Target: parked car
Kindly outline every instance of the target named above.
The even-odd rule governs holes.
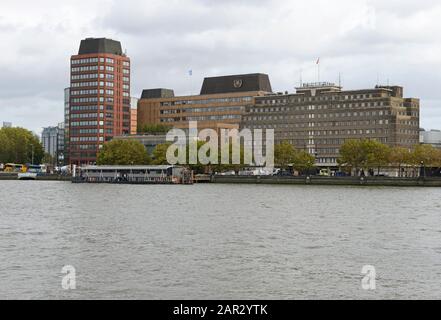
[[[225,176],[231,176],[236,175],[236,172],[232,170],[233,171],[229,171],[221,173],[220,175]]]

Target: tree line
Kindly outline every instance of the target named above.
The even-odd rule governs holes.
[[[167,160],[167,151],[171,143],[158,144],[154,149],[151,156],[147,153],[144,146],[139,141],[131,140],[112,140],[104,145],[98,156],[97,161],[98,165],[165,165],[169,164]],[[288,142],[284,142],[274,147],[274,153],[275,164],[283,169],[287,169],[290,166],[299,171],[303,171],[308,170],[314,167],[315,158],[304,151],[300,151],[293,148]],[[233,164],[233,149],[231,143],[228,150],[218,150],[218,157],[217,164],[203,164],[198,160],[196,164],[188,164],[188,167],[196,173],[218,172],[233,171],[237,172],[245,168],[250,166],[249,163],[245,163],[244,146],[240,148],[240,164]],[[229,164],[222,164],[221,158],[223,153],[228,153]],[[197,151],[207,142],[201,141],[197,141]],[[186,159],[189,159],[189,147],[187,144],[186,149]],[[207,155],[209,158],[210,154],[209,151]]]
[[[338,160],[339,165],[351,170],[366,169],[375,169],[379,170],[384,167],[394,167],[399,169],[400,175],[404,167],[441,167],[441,150],[429,145],[417,145],[412,149],[405,148],[399,146],[391,147],[374,140],[360,139],[352,139],[345,142],[340,148],[340,157]]]
[[[378,169],[392,166],[399,169],[410,166],[441,167],[441,151],[429,145],[418,145],[411,149],[400,147],[391,147],[374,140],[360,139],[353,139],[345,142],[340,148],[339,166],[349,171],[364,169]],[[104,145],[98,156],[97,163],[103,165],[167,165],[167,151],[171,143],[160,144],[155,147],[150,157],[145,148],[140,142],[132,140],[112,140]],[[276,166],[282,169],[292,168],[300,172],[308,172],[315,167],[315,157],[304,150],[298,150],[289,143],[285,141],[275,145],[274,150],[274,162]],[[232,164],[227,165],[221,163],[221,149],[218,153],[218,164],[203,165],[199,162],[188,166],[197,173],[213,172],[238,171],[249,165],[244,163],[243,146],[241,152],[241,164],[236,165]],[[198,150],[206,143],[200,140],[197,144]],[[229,157],[231,164],[232,162],[232,149],[230,144]],[[187,145],[186,150],[188,159],[189,150]]]
[[[16,127],[18,128],[0,128],[0,163],[11,163],[24,164],[29,163],[40,164],[44,157],[44,149],[37,136],[27,129]]]

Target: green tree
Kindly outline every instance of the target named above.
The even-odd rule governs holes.
[[[382,167],[389,165],[390,152],[390,147],[375,140],[362,140],[361,143],[362,153],[365,158],[363,161],[364,166],[370,169],[373,168],[377,168],[379,174]]]
[[[284,141],[279,144],[274,145],[274,161],[275,165],[283,169],[286,169],[291,163],[292,165],[296,156],[297,156],[295,148],[288,142]]]
[[[389,164],[394,165],[392,166],[398,167],[399,175],[401,178],[402,174],[401,169],[404,165],[408,165],[412,163],[412,155],[409,149],[401,147],[392,147],[389,156]]]
[[[224,146],[224,150],[221,145],[218,152],[218,164],[212,166],[212,170],[216,172],[234,171],[237,173],[241,170],[248,165],[250,165],[249,163],[245,163],[245,148],[243,144],[240,145],[239,155],[240,159],[239,163],[234,164],[233,161],[233,146],[230,140],[229,149],[227,151]],[[223,152],[228,154],[228,164],[222,164],[222,156]]]
[[[348,167],[352,172],[352,168],[357,170],[362,165],[364,160],[364,156],[362,153],[361,140],[353,139],[349,139],[344,142],[341,146],[339,152],[341,157],[338,159],[338,163],[343,166]]]
[[[24,164],[29,163],[40,164],[42,159],[44,156],[44,150],[37,136],[27,129],[21,128],[0,128],[0,163],[19,163]]]
[[[144,165],[149,164],[151,160],[143,144],[138,141],[130,140],[112,140],[112,141],[105,143],[102,148],[98,155],[97,160],[98,165]]]
[[[161,124],[145,124],[143,125],[139,125],[137,129],[138,133],[155,134],[164,134],[168,132],[173,127]]]
[[[346,141],[340,148],[340,157],[338,160],[340,165],[345,166],[352,170],[353,169],[357,170],[363,168],[378,168],[378,172],[381,167],[389,164],[390,156],[391,151],[389,147],[375,140],[363,139],[351,139]]]
[[[418,166],[422,164],[427,167],[435,167],[439,165],[440,163],[439,154],[439,150],[438,150],[431,145],[417,145],[414,149],[412,153],[412,161],[414,165]]]
[[[301,172],[308,172],[315,167],[315,157],[307,152],[305,151],[296,151],[292,160],[293,168],[298,171]]]
[[[166,143],[164,144],[158,144],[154,149],[152,155],[152,164],[157,165],[166,165],[168,164],[166,154],[167,154],[167,150],[171,144],[172,143]]]

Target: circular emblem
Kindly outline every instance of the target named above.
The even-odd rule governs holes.
[[[241,88],[243,84],[243,81],[241,79],[237,79],[233,81],[233,84],[234,88]]]

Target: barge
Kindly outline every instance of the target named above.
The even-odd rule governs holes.
[[[193,175],[191,171],[184,167],[180,166],[167,165],[149,166],[107,166],[89,165],[75,168],[74,167],[72,181],[74,183],[104,183],[127,184],[193,184]]]

